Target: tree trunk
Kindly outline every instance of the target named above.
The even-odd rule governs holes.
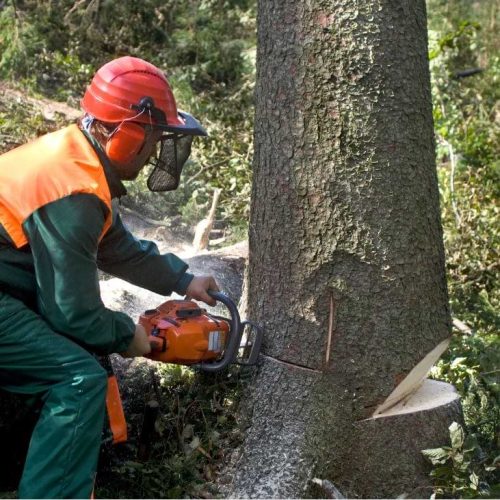
[[[263,361],[254,381],[247,410],[249,429],[229,495],[243,497],[301,497],[309,494],[312,477],[326,478],[353,496],[393,496],[420,486],[426,471],[405,466],[420,459],[417,448],[444,444],[448,423],[460,415],[457,395],[447,386],[447,397],[416,408],[412,415],[384,417],[391,407],[417,390],[430,367],[447,346],[451,323],[449,314],[435,161],[424,0],[330,1],[323,0],[291,1],[268,0],[259,2],[254,180],[252,196],[248,284],[248,316],[266,328]],[[389,461],[405,463],[396,479],[388,468],[385,476],[359,483],[353,460],[359,461],[364,440],[380,450],[365,448],[364,463],[373,474],[384,474],[370,462],[379,460],[388,439],[399,440],[398,432],[413,420],[421,435],[404,455],[399,445],[399,456],[385,457]],[[444,421],[437,433],[425,422]],[[367,439],[372,432],[387,440]],[[400,439],[413,439],[408,431]]]

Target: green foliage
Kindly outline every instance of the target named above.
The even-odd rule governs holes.
[[[497,492],[498,482],[495,471],[500,465],[496,459],[499,449],[499,440],[500,408],[499,404],[500,389],[498,373],[500,354],[498,347],[498,338],[496,334],[484,335],[462,336],[456,335],[453,339],[448,353],[431,372],[431,377],[449,382],[455,386],[461,395],[461,401],[466,423],[466,431],[454,429],[453,444],[461,433],[467,432],[465,449],[457,451],[459,459],[462,455],[464,459],[458,466],[453,454],[452,461],[433,471],[432,475],[436,480],[436,494],[440,496],[454,496],[460,492],[467,497],[490,495],[492,490]],[[481,479],[481,488],[471,486],[468,482],[471,475]]]
[[[55,130],[67,124],[67,121],[63,115],[55,113],[53,120],[47,120],[39,106],[37,106],[23,99],[17,99],[13,96],[9,99],[0,99],[0,152],[5,152],[26,142],[36,137]]]
[[[454,427],[455,444],[462,441],[455,436],[466,433],[462,446],[442,447],[431,457],[436,467],[432,472],[437,484],[436,495],[448,497],[476,497],[488,495],[495,497],[499,494],[498,479],[492,464],[498,469],[499,465],[495,459],[500,453],[500,388],[499,384],[500,348],[500,291],[498,284],[500,233],[498,224],[500,185],[500,126],[498,115],[500,70],[499,41],[494,28],[499,10],[486,1],[473,12],[467,2],[456,0],[452,2],[434,0],[429,2],[430,26],[430,51],[438,166],[450,299],[453,316],[469,327],[470,331],[455,329],[450,348],[431,373],[433,377],[453,383],[461,394],[466,429]],[[473,76],[462,76],[465,69],[480,69]]]
[[[159,388],[160,415],[156,423],[154,440],[149,460],[140,462],[136,457],[137,449],[133,441],[129,446],[126,456],[112,465],[109,471],[99,471],[96,492],[98,498],[205,498],[214,496],[217,492],[212,483],[218,468],[226,455],[241,442],[243,434],[235,419],[235,408],[238,404],[245,373],[235,368],[222,374],[196,374],[190,369],[175,365],[158,364],[157,369]]]
[[[482,479],[486,475],[494,471],[500,460],[500,456],[490,464],[480,455],[480,449],[473,437],[465,435],[463,428],[456,421],[449,426],[451,446],[444,446],[440,448],[422,450],[423,455],[435,466],[430,476],[436,479],[437,485],[433,497],[438,496],[451,495],[451,498],[473,498],[477,497],[492,498],[500,491],[496,488],[492,489]]]
[[[89,80],[92,74],[93,67],[89,64],[82,63],[77,54],[71,51],[61,53],[61,48],[70,45],[70,33],[65,31],[59,15],[55,14],[50,2],[26,2],[22,9],[16,8],[16,2],[12,2],[0,11],[0,74],[2,78],[16,80],[44,94],[61,99],[76,95],[76,89],[82,89]]]
[[[161,206],[157,198],[146,190],[145,181],[131,186],[130,197],[135,203],[150,209],[151,214],[166,216],[179,215],[195,189],[199,195],[198,206],[208,205],[214,187],[222,188],[219,216],[228,222],[247,223],[251,175],[250,171],[252,146],[252,103],[255,43],[255,2],[251,0],[191,0],[184,2],[172,0],[124,0],[120,2],[114,0],[79,2],[71,0],[27,0],[21,1],[9,0],[0,13],[0,77],[21,83],[34,91],[53,98],[66,101],[76,107],[94,71],[110,59],[123,55],[132,55],[144,58],[164,69],[174,90],[179,107],[189,111],[200,119],[211,136],[207,139],[194,141],[193,172],[199,174],[183,195],[169,194],[169,201]]]

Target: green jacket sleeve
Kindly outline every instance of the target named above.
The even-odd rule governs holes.
[[[40,314],[46,319],[53,329],[71,338],[89,350],[101,354],[124,351],[130,343],[135,331],[134,321],[125,314],[107,309],[101,301],[98,277],[97,254],[99,239],[105,220],[107,209],[97,197],[87,194],[76,194],[53,202],[38,209],[24,222],[23,226],[33,253],[36,278],[37,303]]]
[[[160,254],[156,245],[150,241],[136,239],[124,225],[117,210],[114,214],[112,227],[108,230],[99,247],[98,258],[98,264],[100,269],[114,276],[118,277],[138,286],[162,295],[169,295],[174,291],[181,295],[184,294],[194,275],[186,272],[188,265],[172,253]]]

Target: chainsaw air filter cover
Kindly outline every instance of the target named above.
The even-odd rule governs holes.
[[[156,309],[147,311],[141,316],[140,321],[150,335],[153,351],[148,357],[154,360],[159,361],[186,365],[190,365],[206,361],[216,360],[222,355],[230,329],[228,322],[208,315],[204,309],[200,309],[194,301],[172,300],[164,303]]]
[[[149,335],[152,351],[147,357],[157,361],[193,366],[209,372],[215,372],[223,369],[233,362],[242,365],[251,365],[256,364],[262,342],[263,330],[249,321],[241,321],[236,305],[227,295],[221,292],[208,291],[209,295],[226,306],[230,313],[230,318],[212,315],[192,301],[176,300],[167,301],[155,309],[146,311],[141,317],[139,321]]]

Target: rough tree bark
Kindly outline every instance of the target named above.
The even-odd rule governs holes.
[[[310,490],[313,477],[327,479],[351,496],[384,497],[414,493],[428,482],[419,449],[444,444],[449,423],[461,417],[458,396],[446,383],[420,383],[430,367],[448,345],[450,326],[435,159],[424,0],[287,0],[259,1],[254,180],[252,196],[248,285],[248,316],[266,328],[263,360],[254,381],[247,410],[249,428],[228,495],[239,497],[300,497],[319,494]]]

